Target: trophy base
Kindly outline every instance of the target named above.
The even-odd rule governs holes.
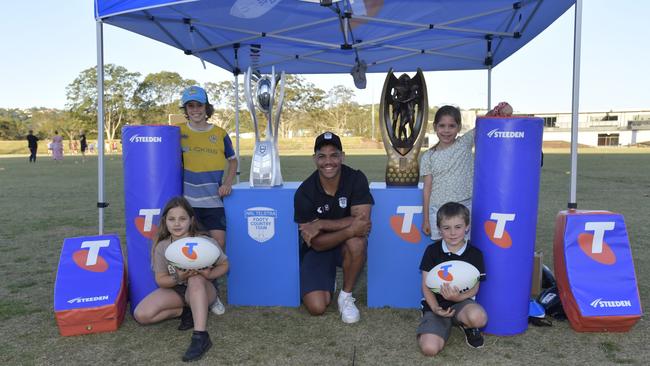
[[[385,179],[387,186],[417,186],[419,182],[419,166],[417,158],[398,157],[389,159],[386,170]]]
[[[267,187],[280,186],[283,182],[281,174],[279,154],[277,148],[272,141],[260,141],[256,143],[251,163],[250,180],[250,186],[255,187]]]

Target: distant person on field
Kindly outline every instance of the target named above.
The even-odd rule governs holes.
[[[332,132],[326,132],[316,137],[313,159],[316,169],[298,188],[294,196],[294,220],[299,224],[300,282],[301,300],[311,315],[322,315],[331,301],[335,288],[337,265],[343,269],[343,285],[338,297],[338,307],[343,323],[353,323],[359,321],[360,317],[352,292],[357,279],[365,264],[367,248],[367,237],[371,228],[370,213],[374,201],[369,189],[369,183],[363,172],[351,168],[343,164],[345,155],[343,151],[340,138]]]
[[[88,147],[88,146],[85,133],[82,130],[81,133],[79,137],[80,141],[80,149],[82,157],[82,162],[85,162],[85,153]]]
[[[473,157],[472,148],[474,144],[474,128],[458,138],[457,137],[461,129],[461,112],[457,107],[446,105],[437,110],[434,119],[434,130],[438,138],[439,142],[423,154],[420,160],[420,174],[423,178],[424,183],[423,192],[423,217],[422,230],[426,235],[430,235],[432,240],[439,240],[440,236],[436,226],[436,213],[440,206],[447,202],[460,202],[471,211],[473,180]]]
[[[237,158],[230,138],[225,130],[207,122],[214,112],[214,107],[209,103],[206,91],[198,86],[192,86],[184,90],[181,100],[181,107],[188,122],[180,124],[183,167],[183,195],[190,203],[195,211],[200,229],[209,232],[210,236],[219,244],[224,251],[226,247],[226,219],[223,198],[231,194],[238,164]],[[225,312],[225,308],[218,295],[210,309],[219,316]]]
[[[52,138],[52,154],[53,160],[58,161],[62,161],[63,159],[63,138],[57,133],[59,132],[55,130],[54,135]]]
[[[174,197],[164,207],[157,232],[152,247],[152,267],[155,274],[155,282],[159,287],[144,298],[137,306],[134,311],[134,317],[140,324],[150,324],[181,316],[181,321],[178,330],[194,329],[191,339],[191,343],[182,358],[186,362],[200,359],[210,348],[212,344],[207,330],[208,310],[209,305],[217,296],[212,281],[228,272],[229,264],[226,254],[222,253],[214,265],[200,270],[184,270],[177,268],[168,261],[165,256],[165,251],[174,241],[187,237],[195,237],[200,235],[197,228],[196,217],[192,208],[184,197]],[[211,238],[203,236],[217,246],[218,244]]]
[[[37,154],[38,144],[39,138],[33,135],[33,130],[29,130],[29,132],[26,138],[28,142],[28,147],[30,151],[29,162],[30,163],[35,163]]]
[[[482,348],[484,340],[479,328],[484,327],[487,322],[487,315],[484,308],[473,300],[479,289],[479,282],[472,288],[461,294],[457,287],[444,283],[441,288],[439,294],[433,292],[425,285],[428,272],[438,265],[448,261],[464,261],[474,266],[479,272],[481,281],[485,279],[483,256],[480,250],[473,246],[465,237],[469,229],[470,219],[470,211],[460,203],[450,202],[439,207],[436,216],[437,226],[442,238],[426,248],[420,264],[420,268],[422,276],[421,283],[422,292],[424,297],[422,301],[422,317],[417,330],[418,344],[422,353],[427,356],[434,356],[442,350],[449,337],[453,325],[459,326],[464,333],[468,345],[475,348]]]

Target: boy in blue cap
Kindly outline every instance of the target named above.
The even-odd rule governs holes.
[[[230,138],[224,129],[215,125],[208,123],[208,119],[214,114],[214,107],[209,103],[206,91],[198,86],[191,86],[184,90],[181,101],[183,109],[187,122],[180,125],[183,162],[183,194],[195,211],[201,230],[207,231],[212,238],[217,241],[225,252],[225,240],[226,220],[224,206],[222,198],[230,194],[237,169],[238,163]],[[220,315],[225,312],[225,307],[218,297],[210,308],[215,314]]]

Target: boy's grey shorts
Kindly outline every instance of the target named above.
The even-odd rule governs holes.
[[[424,312],[417,330],[417,334],[418,338],[422,334],[434,334],[440,336],[447,343],[451,330],[452,325],[458,324],[456,316],[466,305],[477,303],[471,299],[467,299],[451,306],[455,311],[454,317],[442,317],[430,311]]]

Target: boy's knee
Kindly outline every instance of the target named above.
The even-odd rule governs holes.
[[[438,354],[438,353],[442,350],[434,346],[428,345],[421,347],[421,351],[425,356],[432,357]]]
[[[487,323],[487,315],[485,311],[481,308],[473,308],[467,313],[468,323],[467,325],[473,328],[480,328],[484,327]]]
[[[420,342],[420,349],[423,354],[424,355],[430,357],[437,355],[442,349],[444,345],[437,342]]]

